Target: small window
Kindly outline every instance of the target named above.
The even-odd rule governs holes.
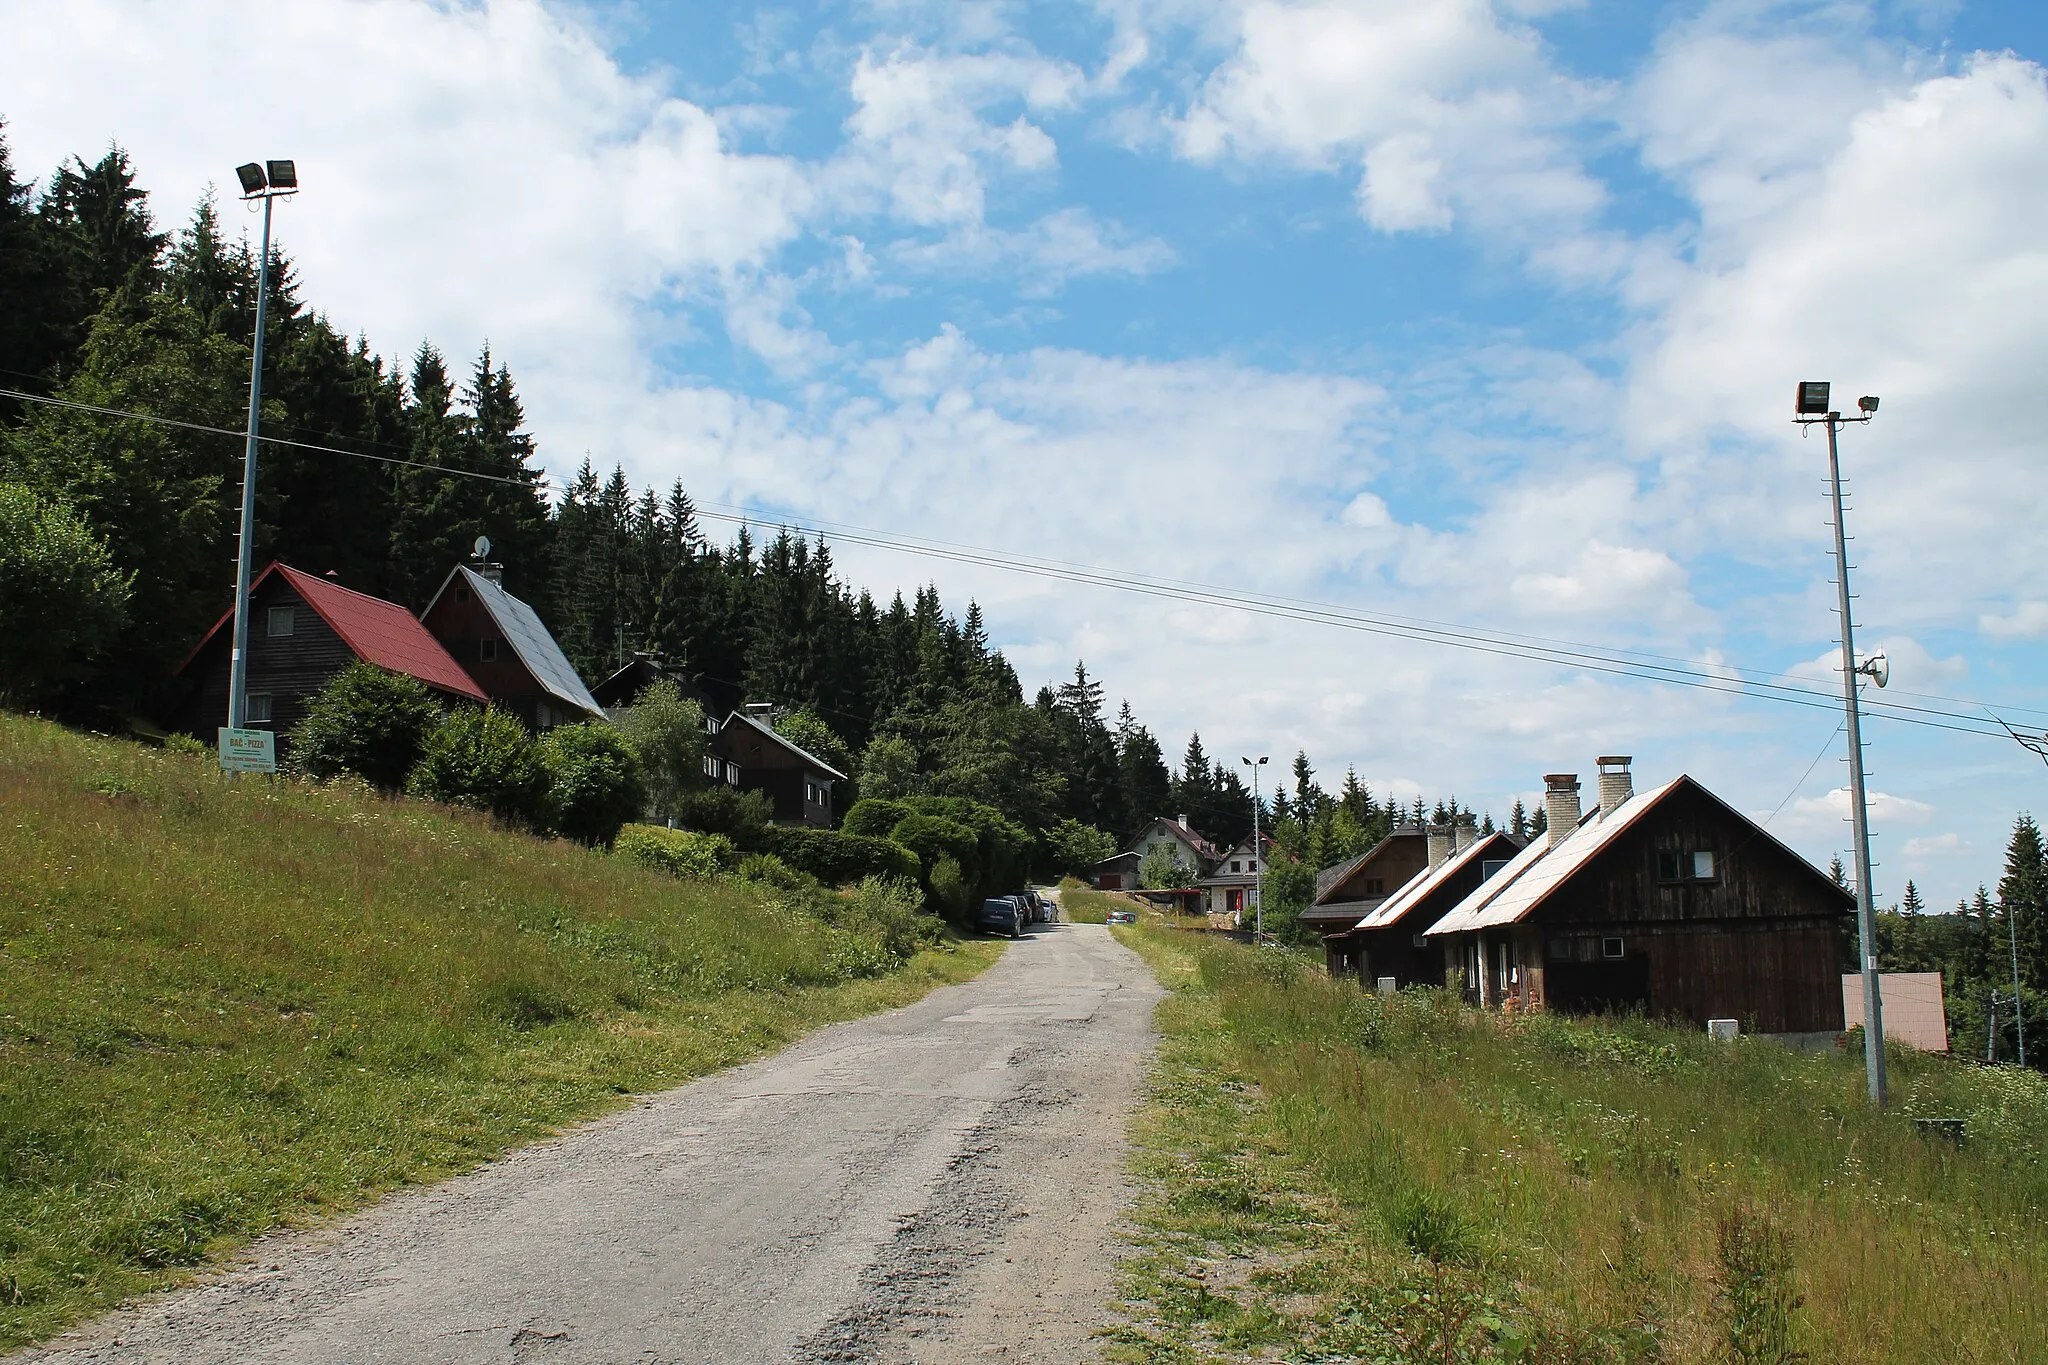
[[[479,662],[495,662],[497,658],[497,650],[498,642],[493,638],[484,638],[479,641]]]
[[[466,585],[460,584],[456,587],[455,595],[457,602],[467,602],[471,600],[472,594],[470,588]]]
[[[719,760],[707,754],[703,759],[703,770],[706,777],[715,779],[718,775]]]
[[[1712,880],[1716,875],[1716,867],[1715,854],[1710,851],[1697,851],[1691,854],[1691,874],[1694,880]]]
[[[1674,851],[1659,851],[1656,856],[1657,866],[1657,879],[1661,882],[1676,882],[1684,879],[1683,861],[1680,854]]]
[[[1385,879],[1373,878],[1365,881],[1364,886],[1365,894],[1369,896],[1385,895]]]
[[[266,635],[272,638],[290,637],[295,634],[296,613],[294,606],[272,606],[267,610],[266,625]]]
[[[265,693],[248,693],[246,699],[245,721],[249,724],[270,724],[273,716],[272,695]]]
[[[1624,941],[1622,937],[1616,936],[1602,937],[1601,945],[1603,959],[1618,960],[1624,958]]]
[[[1490,879],[1507,866],[1509,860],[1493,859],[1481,861],[1481,878],[1482,882]]]
[[[1256,873],[1258,870],[1258,862],[1255,858],[1247,862],[1247,871]]]
[[[719,732],[720,725],[719,720],[715,717],[706,717],[705,726],[708,733],[715,735]]]
[[[726,764],[726,780],[729,785],[736,787],[739,783],[740,773],[739,767],[734,764]]]
[[[1240,860],[1233,860],[1230,864],[1230,872],[1237,873],[1241,871]]]

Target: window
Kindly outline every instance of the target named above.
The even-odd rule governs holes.
[[[1481,860],[1481,882],[1488,880],[1507,866],[1509,860],[1497,859]]]
[[[1246,871],[1257,873],[1258,869],[1258,860],[1252,859],[1247,862]]]
[[[486,637],[480,640],[478,657],[480,662],[495,662],[497,658],[497,650],[498,642],[493,638]]]
[[[707,717],[705,723],[705,727],[708,733],[715,735],[719,732],[719,721],[714,717]]]
[[[1385,894],[1385,881],[1381,878],[1371,878],[1364,881],[1364,891],[1367,896],[1377,896]]]
[[[295,607],[287,605],[270,607],[267,612],[266,623],[266,635],[273,638],[288,637],[295,635]]]
[[[455,592],[456,600],[460,602],[467,602],[471,600],[471,591],[467,585],[458,585]]]
[[[248,693],[246,699],[245,722],[252,725],[271,723],[273,714],[271,693]]]
[[[709,778],[716,779],[718,775],[719,760],[713,756],[707,755],[703,758],[703,765],[704,775]]]
[[[1601,946],[1603,959],[1616,960],[1624,958],[1624,940],[1618,936],[1602,937]]]
[[[1671,883],[1714,880],[1718,872],[1717,855],[1711,851],[1662,850],[1657,853],[1657,877],[1660,882]]]
[[[725,779],[728,785],[737,786],[739,782],[740,772],[739,766],[728,762],[725,766]]]
[[[1230,864],[1230,872],[1237,873],[1241,871],[1240,860],[1233,860]]]

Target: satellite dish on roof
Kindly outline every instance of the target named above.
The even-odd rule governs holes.
[[[480,561],[487,559],[491,548],[491,542],[487,536],[479,535],[474,544],[474,557]]]

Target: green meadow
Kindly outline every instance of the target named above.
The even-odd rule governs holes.
[[[679,880],[591,850],[493,828],[486,818],[347,788],[260,778],[224,781],[206,760],[78,734],[35,720],[0,715],[0,1349],[40,1338],[140,1290],[172,1283],[262,1231],[352,1208],[395,1186],[449,1175],[622,1101],[763,1054],[826,1022],[897,1006],[986,967],[998,945],[946,944],[899,964],[859,922],[824,923],[768,888],[729,880]]]
[[[1164,1040],[1151,1103],[1140,1124],[1140,1251],[1126,1266],[1126,1315],[1106,1348],[1116,1360],[1631,1363],[2026,1362],[2048,1359],[2048,1087],[2039,1075],[1893,1051],[1891,1110],[1866,1104],[1860,1053],[1799,1056],[1761,1039],[1716,1045],[1699,1034],[1643,1023],[1481,1017],[1438,991],[1374,997],[1291,954],[1150,927],[1120,931],[1172,990],[1157,1016]],[[1962,1146],[1921,1133],[1914,1116],[1964,1119]]]

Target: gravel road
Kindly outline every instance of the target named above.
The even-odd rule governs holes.
[[[1091,1335],[1113,1290],[1126,1116],[1138,1095],[1151,1049],[1150,1012],[1160,992],[1139,960],[1096,925],[1040,925],[977,981],[942,989],[904,1010],[826,1029],[773,1057],[660,1095],[440,1186],[399,1194],[345,1223],[261,1240],[238,1267],[203,1285],[143,1301],[18,1358],[17,1362],[342,1363],[940,1361],[980,1358],[1059,1363],[1095,1359]]]

